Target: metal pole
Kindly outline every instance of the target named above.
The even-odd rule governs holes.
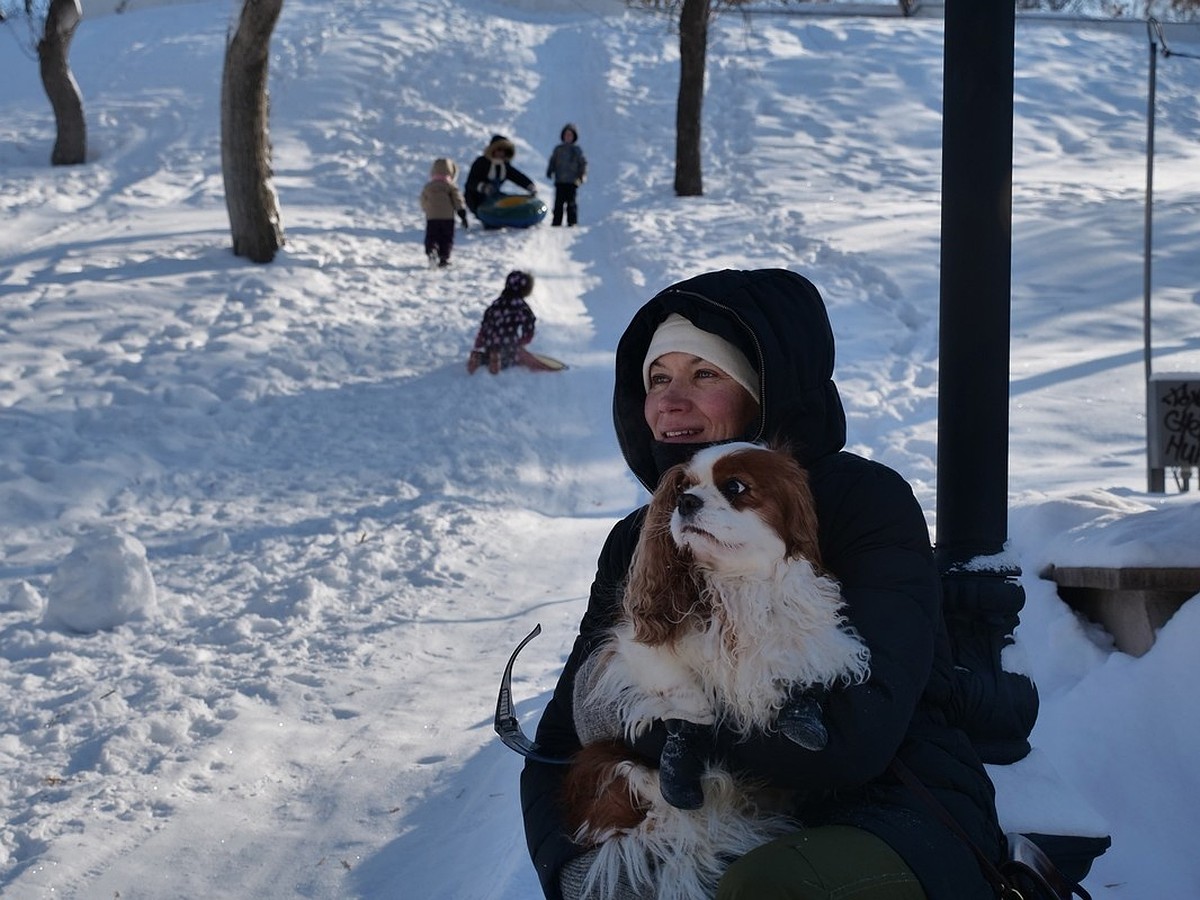
[[[1011,256],[1011,206],[1015,13],[1012,0],[946,0],[945,15],[937,490],[937,551],[943,572],[977,556],[998,554],[1007,538],[1007,486]]]
[[[1151,430],[1155,415],[1151,382],[1152,370],[1152,329],[1151,306],[1153,176],[1155,123],[1157,57],[1158,45],[1155,39],[1155,33],[1160,25],[1152,17],[1147,23],[1150,34],[1147,130],[1147,163],[1145,208],[1144,213],[1143,321],[1144,341],[1144,366],[1146,397],[1147,458],[1148,493],[1165,493],[1165,469],[1154,466]]]
[[[1037,692],[1028,676],[1004,671],[1000,653],[1010,642],[1025,600],[1017,567],[998,558],[1007,538],[1007,486],[1011,256],[1011,205],[1015,8],[1012,0],[946,0],[944,68],[936,554],[942,577],[944,614],[952,641],[957,696],[968,699],[957,719],[985,763],[1011,763],[1027,754],[1038,707]]]

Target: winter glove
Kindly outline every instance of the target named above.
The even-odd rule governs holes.
[[[780,732],[791,741],[808,750],[816,751],[824,748],[828,741],[828,733],[822,721],[821,697],[825,694],[823,690],[804,691],[794,691],[788,701],[781,709],[776,718],[776,725]]]
[[[685,810],[698,809],[703,805],[704,797],[701,780],[712,748],[711,727],[677,719],[665,720],[666,739],[659,761],[660,790],[664,799],[674,807]]]
[[[638,757],[645,764],[653,767],[658,765],[666,742],[668,733],[665,723],[661,720],[654,720],[649,729],[642,732],[634,739],[626,738],[626,744]]]
[[[461,209],[457,211],[457,213],[460,220],[463,228],[465,229],[469,228],[469,224],[467,214],[465,209]]]

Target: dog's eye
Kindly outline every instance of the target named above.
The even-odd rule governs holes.
[[[740,495],[749,490],[749,486],[743,482],[735,478],[730,478],[720,486],[720,492],[727,500],[731,501]]]

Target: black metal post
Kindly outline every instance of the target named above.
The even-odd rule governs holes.
[[[937,495],[937,540],[939,559],[944,569],[1001,550],[1007,535],[1007,485],[1011,238],[1011,201],[1015,12],[1012,0],[946,0],[945,11],[944,90]]]
[[[1007,538],[1007,485],[1011,260],[1011,205],[1015,12],[1013,0],[945,0],[942,205],[936,551],[943,578],[945,610],[954,649],[959,696],[965,698],[961,724],[986,762],[1009,763],[1027,754],[1038,705],[1036,691],[1029,678],[1002,671],[1000,655],[1018,621],[1025,595],[1016,578],[1020,570],[986,558],[1000,553]]]
[[[1150,35],[1147,128],[1147,167],[1144,209],[1143,318],[1144,342],[1144,371],[1146,388],[1147,466],[1148,493],[1165,493],[1165,469],[1157,466],[1156,461],[1151,454],[1151,439],[1150,430],[1155,418],[1151,380],[1152,374],[1152,327],[1151,304],[1153,179],[1157,66],[1158,44],[1154,36],[1161,33],[1158,22],[1152,18],[1148,22],[1148,30]]]

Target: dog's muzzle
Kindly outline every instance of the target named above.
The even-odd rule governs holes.
[[[678,497],[676,508],[681,517],[686,518],[690,518],[697,514],[702,508],[704,504],[703,499],[695,494],[689,492],[685,492]]]

